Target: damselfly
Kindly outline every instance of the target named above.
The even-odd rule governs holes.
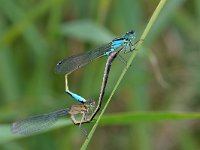
[[[44,130],[51,126],[62,117],[67,116],[65,115],[70,115],[70,117],[73,123],[75,124],[79,124],[80,129],[86,134],[85,130],[82,129],[81,124],[83,121],[87,120],[88,115],[89,115],[94,107],[95,103],[93,100],[88,100],[87,103],[74,105],[68,108],[63,109],[48,113],[30,117],[23,120],[20,120],[13,123],[11,127],[11,131],[16,134],[28,135],[33,134],[40,131]],[[80,121],[76,120],[76,116],[79,114],[83,115],[82,116]]]
[[[90,62],[103,56],[110,55],[112,52],[117,51],[123,51],[124,49],[124,53],[126,53],[134,50],[135,48],[135,47],[131,40],[134,39],[135,39],[135,32],[133,31],[129,31],[131,32],[127,32],[124,36],[113,39],[111,42],[99,47],[83,53],[76,55],[70,57],[62,60],[58,62],[55,68],[55,72],[57,73],[64,74],[69,74],[75,70],[82,67]],[[129,47],[130,49],[128,50],[125,48]]]

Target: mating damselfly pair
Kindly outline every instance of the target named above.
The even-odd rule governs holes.
[[[129,31],[124,36],[117,38],[113,39],[111,42],[87,52],[72,56],[61,61],[56,65],[55,70],[56,73],[65,74],[65,80],[66,92],[76,100],[83,104],[73,105],[68,108],[45,114],[30,117],[26,119],[17,121],[12,124],[11,130],[13,133],[26,135],[35,133],[47,128],[54,124],[58,119],[67,115],[68,113],[71,117],[71,119],[74,124],[79,124],[80,128],[82,123],[89,122],[93,119],[99,110],[101,106],[101,104],[105,90],[106,85],[112,61],[118,56],[122,59],[119,54],[122,50],[125,53],[133,51],[135,48],[135,44],[133,44],[131,40],[135,39],[135,31]],[[98,104],[94,112],[93,111],[95,101],[91,100],[87,100],[77,94],[74,93],[69,90],[67,82],[67,75],[71,73],[77,69],[102,56],[109,56],[107,61],[105,70],[99,99]],[[81,120],[76,120],[76,115],[82,114]],[[129,47],[129,50],[126,48]],[[88,116],[91,115],[91,117]]]

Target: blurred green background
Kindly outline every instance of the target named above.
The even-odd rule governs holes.
[[[55,74],[54,69],[57,62],[64,58],[93,48],[110,41],[115,37],[120,36],[131,29],[135,30],[139,38],[159,2],[158,0],[143,0],[139,1],[133,0],[64,0],[0,0],[0,137],[5,137],[2,135],[10,134],[8,138],[0,138],[0,150],[19,150],[26,149],[30,150],[79,149],[85,139],[78,127],[70,125],[47,132],[24,138],[15,137],[10,133],[5,132],[13,121],[29,116],[48,112],[70,106],[78,103],[64,93],[64,76]],[[187,1],[183,0],[169,0],[163,10],[146,39],[136,58],[118,88],[105,114],[115,113],[148,111],[198,112],[200,107],[199,103],[200,95],[200,72],[199,67],[200,49],[200,0]],[[88,148],[98,150],[104,149],[115,150],[127,149],[150,150],[171,150],[175,149],[190,150],[200,149],[200,122],[196,120],[181,121],[143,122],[130,123],[125,125],[115,124],[98,127]],[[76,71],[69,76],[70,89],[88,99],[98,99],[106,58],[105,57]],[[116,60],[112,66],[104,101],[107,99],[124,66],[120,61]],[[90,130],[93,123],[82,126],[87,130]],[[128,59],[129,55],[122,56]]]

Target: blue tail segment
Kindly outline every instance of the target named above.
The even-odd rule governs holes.
[[[85,103],[87,100],[80,96],[74,93],[69,90],[66,90],[66,94],[67,93],[73,98],[78,101],[82,103]]]

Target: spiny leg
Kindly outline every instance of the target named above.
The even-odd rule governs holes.
[[[141,42],[145,41],[142,39],[140,39],[133,44],[132,41],[130,41],[130,50],[128,51],[125,50],[124,52],[125,54],[131,52],[135,50],[135,46],[138,42],[143,41]],[[131,49],[132,46],[134,47],[132,48]]]
[[[79,124],[79,127],[80,129],[87,138],[87,131],[83,129],[81,125],[83,121],[84,120],[88,119],[84,117],[86,117],[85,112],[82,112],[82,116],[81,120]]]
[[[127,64],[127,60],[120,55],[117,55],[120,57],[116,57],[126,66]]]
[[[74,115],[71,115],[70,117],[73,123],[76,125],[80,123],[81,122],[77,121]]]
[[[84,112],[82,117],[81,120],[82,121],[77,121],[74,115],[71,115],[70,117],[72,121],[75,125],[79,124],[79,127],[83,134],[87,137],[87,132],[82,128],[81,124],[83,121],[84,116],[85,118]]]

